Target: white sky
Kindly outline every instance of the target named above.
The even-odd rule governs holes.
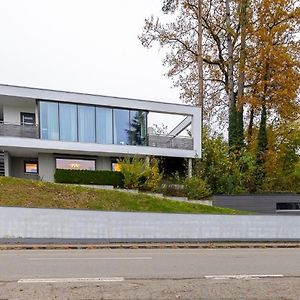
[[[149,50],[142,47],[137,37],[142,31],[144,19],[152,14],[161,15],[162,0],[45,0],[0,0],[0,35],[1,39],[0,54],[0,83],[80,92],[172,102],[180,102],[178,90],[171,89],[172,82],[162,74],[166,71],[161,64],[162,56],[156,47]]]

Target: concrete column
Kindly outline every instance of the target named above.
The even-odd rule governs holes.
[[[96,170],[111,170],[112,166],[111,165],[111,158],[109,157],[97,157],[96,162]]]
[[[188,160],[188,176],[189,178],[192,177],[192,167],[193,169],[192,164],[192,160],[190,157]]]
[[[195,152],[195,157],[197,158],[201,158],[202,152],[201,154],[202,148],[201,150],[202,144],[201,146],[202,140],[202,134],[201,130],[202,126],[202,122],[201,111],[199,107],[199,111],[198,109],[193,116],[192,121],[192,134],[194,147],[193,148]]]
[[[4,166],[5,176],[11,176],[11,161],[9,153],[6,150],[4,153]]]
[[[150,158],[151,157],[147,156],[145,158],[145,163],[148,168],[150,165]]]
[[[40,153],[38,154],[39,170],[39,176],[42,181],[54,182],[54,175],[56,168],[54,155],[50,153]]]

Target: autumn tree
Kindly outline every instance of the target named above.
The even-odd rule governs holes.
[[[299,29],[299,25],[300,11],[297,7],[297,1],[291,0],[278,0],[276,1],[264,0],[253,1],[252,21],[249,25],[250,39],[248,45],[248,49],[249,53],[247,61],[247,69],[249,86],[245,99],[247,103],[251,105],[251,110],[249,123],[248,136],[249,141],[257,138],[252,136],[255,114],[256,112],[258,123],[257,146],[258,182],[259,187],[265,174],[264,167],[268,146],[268,127],[272,128],[276,128],[284,122],[292,123],[299,117],[300,107],[298,96],[300,82],[299,65],[300,67],[299,55],[299,43],[296,36]]]
[[[245,69],[243,65],[246,59],[247,13],[248,5],[248,0],[222,0],[218,1],[204,0],[202,9],[204,78],[205,85],[204,96],[204,111],[206,120],[213,121],[219,120],[222,124],[228,117],[229,129],[229,144],[234,147],[243,145],[243,98],[245,82]],[[181,97],[185,102],[197,104],[198,94],[198,63],[199,51],[197,47],[198,37],[199,9],[197,0],[165,0],[163,10],[173,16],[173,21],[163,23],[159,18],[151,17],[145,20],[144,31],[139,38],[145,47],[151,47],[156,41],[160,46],[169,49],[162,63],[168,68],[167,76],[173,79],[174,86],[181,88]],[[223,114],[226,107],[227,114]]]

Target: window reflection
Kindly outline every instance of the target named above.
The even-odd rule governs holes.
[[[119,109],[114,109],[114,144],[119,144],[124,145],[129,144],[129,110]]]
[[[59,169],[64,169],[83,170],[95,170],[95,160],[76,159],[56,159],[56,168]]]
[[[133,145],[145,145],[146,139],[146,113],[142,111],[130,111],[130,125],[129,134],[130,144]]]

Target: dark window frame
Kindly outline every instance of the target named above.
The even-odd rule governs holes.
[[[23,166],[24,175],[25,174],[38,175],[39,173],[39,165],[37,160],[25,160]],[[36,164],[37,166],[37,172],[27,172],[26,169],[26,164]]]
[[[35,113],[27,112],[20,112],[20,124],[23,125],[34,126],[36,123],[36,115]],[[24,116],[26,116],[26,115],[30,117],[33,117],[33,123],[28,123],[23,121]]]

